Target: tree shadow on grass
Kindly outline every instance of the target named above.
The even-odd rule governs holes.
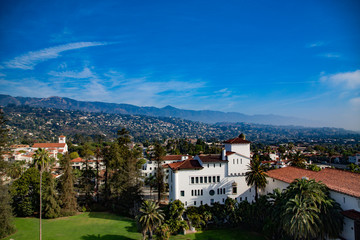
[[[109,234],[101,236],[100,234],[97,235],[93,234],[91,235],[86,235],[81,237],[82,240],[133,240],[135,239],[131,238],[125,236],[119,235],[109,235]]]

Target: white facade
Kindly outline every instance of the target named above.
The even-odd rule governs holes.
[[[199,206],[205,204],[211,205],[216,202],[224,203],[227,197],[232,198],[239,202],[246,200],[250,202],[254,200],[255,194],[254,188],[249,188],[246,183],[245,178],[245,174],[248,170],[248,166],[250,163],[250,141],[236,139],[241,143],[225,143],[225,148],[221,154],[215,155],[198,155],[191,159],[177,163],[169,164],[170,171],[169,176],[169,201],[180,200],[184,203],[186,207],[191,206]]]
[[[357,165],[359,165],[360,163],[360,153],[357,153],[353,156],[349,156],[348,161],[350,162],[348,163],[353,163]]]
[[[156,169],[157,171],[158,163],[155,161],[153,161],[146,159],[146,163],[142,166],[141,170],[142,176],[146,177],[154,175],[156,175]],[[183,161],[189,158],[189,156],[187,155],[168,155],[163,157],[163,161],[161,161],[160,165],[168,164],[176,162]],[[168,169],[164,169],[165,173],[165,176],[167,176],[169,172],[169,170]]]

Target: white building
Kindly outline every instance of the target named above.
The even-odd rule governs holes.
[[[360,153],[356,153],[355,155],[351,156],[349,156],[348,161],[349,163],[353,163],[357,165],[359,165],[360,163]]]
[[[344,215],[344,228],[341,237],[348,240],[352,240],[359,239],[360,235],[360,174],[350,172],[336,169],[326,168],[318,172],[303,169],[289,166],[289,167],[272,170],[268,171],[268,183],[262,194],[272,193],[275,188],[284,189],[292,182],[296,179],[307,178],[323,182],[330,190],[330,196],[340,204],[343,210],[342,214]]]
[[[66,143],[66,137],[62,135],[58,137],[60,138],[59,139],[58,143],[36,143],[32,146],[32,150],[35,151],[39,148],[42,148],[48,151],[50,154],[51,155],[57,159],[57,154],[59,153],[64,154],[68,152],[68,147]]]
[[[82,170],[86,168],[86,160],[85,160],[80,157],[79,157],[70,161],[70,163],[73,169],[77,169]],[[97,165],[98,163],[99,170],[105,170],[106,167],[104,161],[99,159],[100,160],[93,159],[92,160],[88,160],[88,165],[90,169],[95,170],[96,170]]]
[[[239,137],[225,141],[222,154],[198,155],[193,158],[189,158],[183,161],[167,164],[170,170],[169,175],[169,197],[170,201],[176,200],[180,200],[187,206],[198,206],[204,204],[212,204],[215,202],[224,203],[227,197],[233,198],[240,202],[246,200],[251,202],[254,198],[255,193],[253,188],[248,187],[245,180],[245,174],[250,163],[250,141],[245,140],[244,136],[240,135]]]
[[[168,155],[162,157],[161,165],[164,165],[166,175],[168,175],[167,163],[168,164],[176,162],[183,161],[189,158],[189,156],[187,155]],[[146,177],[149,176],[155,175],[158,166],[158,162],[156,161],[147,160],[147,161],[142,167],[142,175]]]

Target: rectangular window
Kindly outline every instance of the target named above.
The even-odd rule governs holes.
[[[216,180],[216,177],[214,175],[213,177],[213,181],[215,184]]]
[[[211,176],[208,177],[209,183],[211,183]]]
[[[187,206],[187,201],[185,201],[185,206]]]
[[[233,159],[233,164],[235,164],[235,159]]]
[[[204,183],[207,183],[207,177],[204,177]]]
[[[180,193],[181,196],[184,196],[185,194],[184,190],[183,192],[182,190]]]
[[[196,182],[198,185],[199,181],[199,178],[197,176],[196,178]]]
[[[196,201],[194,201],[194,205],[196,206]]]
[[[200,201],[200,204],[203,205],[203,201]]]
[[[217,176],[217,182],[220,182],[220,176]]]
[[[239,164],[239,160],[237,158],[237,164]]]
[[[216,167],[215,163],[214,165],[214,169]]]
[[[219,195],[219,191],[220,192],[218,188],[217,190],[217,194]]]
[[[203,177],[200,177],[200,183],[203,183]]]
[[[241,160],[241,165],[242,163],[242,158]]]
[[[233,187],[233,194],[237,194],[237,187]]]
[[[223,204],[225,201],[224,197],[222,200]]]
[[[240,201],[242,201],[242,197],[240,197]]]
[[[225,194],[226,190],[227,189],[223,188],[223,194]]]
[[[207,164],[208,169],[209,168],[209,164]]]
[[[194,177],[191,177],[191,184],[194,184]]]
[[[247,197],[245,197],[246,202],[247,201]]]
[[[194,193],[192,189],[191,192],[191,196],[194,196]]]
[[[203,194],[203,190],[201,188],[201,197]]]
[[[198,195],[200,195],[200,190],[196,190],[198,191]]]
[[[210,204],[213,205],[214,203],[214,199],[210,199]]]
[[[220,162],[220,166],[221,168],[221,164]]]

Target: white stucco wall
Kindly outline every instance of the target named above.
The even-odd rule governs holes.
[[[247,158],[238,154],[227,155],[228,161],[228,165],[227,163],[228,168],[227,172],[228,176],[236,176],[245,175],[245,174],[248,170],[248,166],[250,163],[250,158]]]
[[[226,144],[225,142],[225,150],[228,151],[239,153],[242,155],[246,156],[246,157],[250,158],[250,143],[242,144]]]

